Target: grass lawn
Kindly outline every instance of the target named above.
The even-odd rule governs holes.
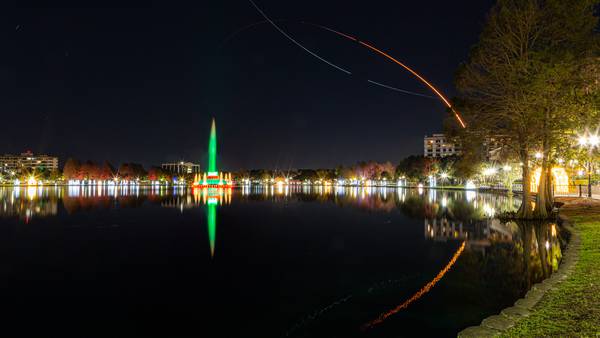
[[[574,269],[567,279],[558,284],[555,289],[549,290],[535,307],[533,313],[528,317],[521,320],[513,327],[502,335],[509,337],[600,337],[600,201],[584,201],[573,198],[559,199],[566,203],[560,212],[570,220],[582,239],[577,262]]]

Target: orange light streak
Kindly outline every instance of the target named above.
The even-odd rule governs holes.
[[[447,98],[436,88],[428,81],[414,70],[385,52],[377,48],[370,44],[360,40],[354,37],[349,35],[327,27],[313,23],[303,22],[329,31],[339,35],[356,42],[369,49],[383,56],[402,67],[413,75],[433,91],[454,114],[457,120],[463,128],[466,128],[466,125],[460,115],[453,107]]]
[[[375,47],[363,41],[357,40],[360,44],[366,47],[387,58],[405,69],[419,79],[423,83],[429,87],[445,104],[449,108],[452,110],[455,116],[463,128],[466,128],[466,126],[456,110],[452,106],[448,99],[428,81],[415,71],[406,65],[394,58],[390,55]]]
[[[313,23],[307,22],[300,22],[302,23],[314,26],[319,28],[324,29],[329,31],[347,38],[354,41],[358,41],[358,39],[354,37],[341,32],[328,27]]]
[[[364,330],[371,328],[381,323],[385,320],[391,316],[408,307],[412,303],[420,298],[425,294],[429,292],[444,276],[452,267],[465,249],[466,242],[463,242],[450,261],[437,275],[436,277],[423,287],[416,293],[411,297],[401,304],[394,308],[382,314],[377,318],[365,324],[361,328]]]

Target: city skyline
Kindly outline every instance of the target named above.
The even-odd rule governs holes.
[[[394,64],[335,36],[300,23],[302,19],[328,25],[372,42],[395,57],[415,68],[449,97],[454,95],[453,81],[454,71],[467,56],[468,48],[476,41],[492,1],[486,1],[468,8],[460,8],[444,3],[391,4],[382,2],[367,8],[352,4],[344,8],[312,1],[294,5],[267,1],[257,2],[265,12],[293,37],[322,56],[352,70],[353,76],[347,76],[316,60],[282,36],[262,19],[248,1],[187,5],[175,9],[166,9],[157,4],[142,6],[132,3],[93,10],[65,5],[52,8],[19,7],[14,34],[16,43],[14,76],[17,86],[6,83],[9,99],[1,105],[9,112],[8,123],[14,127],[0,137],[7,153],[21,153],[24,149],[95,161],[140,162],[146,166],[183,159],[205,164],[207,131],[202,128],[213,115],[219,120],[223,154],[220,165],[229,170],[243,168],[332,167],[339,164],[349,165],[361,160],[396,161],[408,155],[421,153],[423,135],[441,131],[446,108],[438,100],[404,94],[367,83],[367,79],[426,95],[431,94],[424,86]],[[469,19],[454,20],[462,14]],[[424,15],[432,20],[421,22]],[[26,134],[20,126],[28,125]],[[336,158],[329,156],[335,148]]]

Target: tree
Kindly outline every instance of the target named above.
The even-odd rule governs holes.
[[[316,175],[319,181],[320,179],[321,181],[331,179],[334,175],[333,171],[326,169],[319,169],[317,170],[316,171]]]
[[[62,173],[57,169],[55,169],[50,172],[48,179],[52,181],[57,181],[62,179],[63,177]]]
[[[63,175],[66,180],[78,180],[82,179],[80,170],[81,166],[80,162],[75,159],[71,158],[69,158],[65,163],[63,170]]]
[[[311,169],[301,169],[300,171],[299,169],[299,174],[294,178],[297,180],[303,181],[308,180],[313,181],[317,179],[318,178],[317,175],[316,171]]]
[[[570,144],[575,131],[584,123],[591,122],[591,93],[598,90],[590,88],[592,84],[599,74],[588,72],[588,63],[593,64],[594,56],[597,51],[598,34],[594,32],[598,22],[597,18],[593,16],[593,5],[599,1],[549,0],[540,9],[545,18],[546,30],[540,37],[540,45],[545,47],[538,51],[535,65],[537,71],[532,78],[534,94],[530,103],[533,110],[538,112],[539,125],[538,134],[541,141],[540,149],[542,154],[541,167],[542,172],[534,212],[538,218],[546,218],[553,206],[552,183],[552,167],[556,161],[557,147],[563,144]]]
[[[436,168],[435,164],[435,160],[423,156],[411,155],[401,160],[396,169],[396,176],[399,177],[404,176],[412,180],[422,181],[428,176],[435,173]]]
[[[89,160],[82,164],[80,168],[81,174],[82,175],[84,179],[93,180],[94,180],[98,179],[99,173],[99,169],[97,165],[93,162]]]
[[[383,171],[381,174],[381,179],[390,180],[393,178],[391,174],[387,171]]]
[[[160,167],[151,167],[148,171],[147,176],[148,180],[153,181],[167,181],[171,180],[170,174],[164,170]]]
[[[121,178],[128,180],[144,179],[147,174],[142,165],[135,163],[123,163],[120,167],[118,173]]]
[[[501,178],[504,185],[508,190],[508,194],[512,194],[513,190],[513,185],[514,183],[520,175],[520,168],[518,168],[511,166],[503,166],[502,171]]]
[[[152,167],[148,170],[148,174],[147,176],[149,181],[155,181],[159,180],[160,175],[159,170],[160,169],[156,167]]]
[[[598,21],[593,15],[593,6],[598,0],[499,0],[491,11],[479,42],[471,51],[468,62],[459,69],[456,80],[460,95],[456,102],[468,121],[468,129],[459,133],[463,141],[475,138],[485,141],[491,137],[499,139],[505,149],[522,164],[523,202],[517,214],[520,218],[545,218],[552,205],[550,168],[554,160],[554,150],[564,139],[561,135],[569,134],[578,122],[589,116],[589,106],[585,88],[589,87],[590,77],[584,70],[597,47],[597,36],[593,31]],[[536,210],[532,209],[530,201],[531,153],[542,151],[542,177],[538,190]]]
[[[36,179],[41,180],[46,180],[50,179],[50,175],[51,171],[48,169],[44,167],[38,167],[33,171],[33,175]]]
[[[103,164],[99,170],[98,175],[98,179],[103,180],[109,180],[114,178],[115,174],[115,170],[114,168],[108,161],[104,161]]]

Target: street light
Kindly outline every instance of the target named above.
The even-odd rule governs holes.
[[[588,144],[593,147],[597,147],[600,143],[600,140],[598,135],[592,135],[588,137]]]
[[[598,131],[593,134],[588,131],[584,135],[580,136],[578,140],[580,147],[584,147],[588,149],[588,191],[588,197],[591,198],[592,196],[592,186],[591,182],[592,166],[592,154],[595,148],[600,145],[600,140],[598,135]]]

